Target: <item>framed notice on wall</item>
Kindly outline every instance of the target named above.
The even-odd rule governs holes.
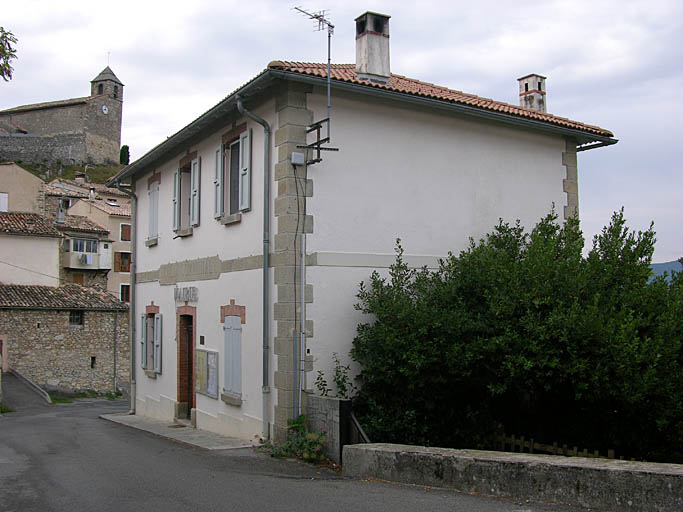
[[[195,392],[217,399],[218,397],[218,352],[201,349],[195,349]]]

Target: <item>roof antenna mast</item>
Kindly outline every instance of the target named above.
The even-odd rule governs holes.
[[[313,149],[317,151],[317,158],[306,163],[316,163],[321,161],[320,152],[322,150],[339,151],[335,148],[325,148],[320,146],[325,143],[329,143],[331,139],[330,133],[331,105],[331,37],[334,32],[334,26],[328,18],[328,10],[322,10],[318,12],[309,12],[299,7],[292,8],[312,20],[317,21],[318,26],[317,31],[327,30],[328,38],[327,86],[327,118],[315,123],[308,128],[308,133],[316,131],[318,135],[318,140],[312,144],[305,147],[308,149]],[[320,129],[323,123],[327,123],[327,138],[320,140]]]
[[[331,62],[331,37],[334,32],[334,26],[327,17],[328,10],[322,10],[318,12],[309,12],[299,7],[295,7],[293,9],[306,16],[310,19],[318,22],[318,26],[317,31],[321,31],[327,29],[328,37],[328,51],[327,74],[327,137],[329,142],[330,136],[330,120],[331,98],[330,88]]]

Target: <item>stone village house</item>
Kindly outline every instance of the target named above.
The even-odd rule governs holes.
[[[3,371],[12,368],[43,388],[69,390],[93,390],[99,392],[109,392],[128,387],[129,377],[128,306],[106,292],[73,284],[56,287],[49,286],[0,284],[0,349],[2,353]]]
[[[500,217],[532,225],[554,205],[565,218],[578,214],[577,152],[616,143],[611,131],[545,113],[545,77],[531,74],[519,80],[521,108],[390,73],[389,58],[389,17],[368,12],[356,19],[356,63],[331,65],[331,124],[327,124],[327,65],[273,60],[263,72],[116,175],[111,183],[130,185],[138,200],[133,206],[133,268],[132,339],[135,346],[132,396],[136,413],[168,421],[189,415],[197,427],[249,439],[285,435],[287,419],[306,407],[306,390],[313,389],[312,371],[323,370],[330,381],[333,351],[345,360],[361,316],[353,307],[359,283],[375,269],[384,272],[394,260],[395,239],[401,237],[409,265],[435,267],[440,256],[466,248],[470,236],[477,238],[490,231]],[[318,146],[339,151],[317,151]]]

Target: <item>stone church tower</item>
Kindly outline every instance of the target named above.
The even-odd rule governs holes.
[[[19,161],[33,163],[108,163],[118,163],[121,139],[123,92],[124,86],[108,66],[90,82],[90,96],[20,106],[0,111],[0,161]]]

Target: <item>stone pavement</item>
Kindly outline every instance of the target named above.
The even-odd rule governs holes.
[[[206,431],[193,428],[189,423],[173,422],[166,422],[145,417],[126,413],[118,414],[105,414],[98,416],[102,419],[147,432],[180,443],[206,450],[220,450],[246,448],[253,446],[251,442]]]

